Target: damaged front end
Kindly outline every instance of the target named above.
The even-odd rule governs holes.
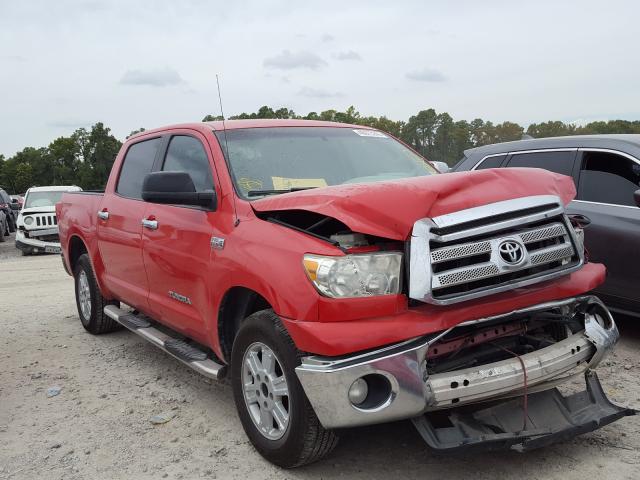
[[[368,352],[341,357],[305,357],[296,371],[305,391],[324,428],[338,428],[380,423],[410,418],[430,446],[443,451],[466,446],[496,448],[509,447],[524,450],[596,429],[634,411],[615,406],[607,400],[592,369],[609,353],[619,336],[617,328],[607,309],[595,296],[585,296],[535,306],[495,317],[466,322],[445,331]],[[564,398],[555,387],[582,373],[587,377],[587,390]]]

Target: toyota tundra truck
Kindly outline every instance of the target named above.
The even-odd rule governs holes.
[[[241,424],[257,452],[281,467],[297,467],[321,459],[336,446],[340,429],[410,419],[429,446],[438,451],[511,449],[522,452],[589,432],[636,412],[609,402],[593,369],[610,353],[620,334],[604,303],[589,293],[605,280],[605,266],[586,261],[580,228],[563,211],[576,192],[571,178],[538,169],[493,169],[444,175],[402,142],[381,131],[356,125],[296,120],[237,120],[178,125],[147,131],[130,137],[119,152],[104,192],[68,192],[56,206],[64,268],[74,279],[79,320],[88,332],[99,335],[124,326],[209,379],[229,378]],[[582,375],[584,383],[567,395],[556,387]]]

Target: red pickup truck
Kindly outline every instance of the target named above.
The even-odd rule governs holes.
[[[124,326],[202,374],[218,380],[228,373],[241,423],[257,451],[279,466],[294,467],[320,459],[336,446],[339,429],[410,418],[430,448],[449,451],[463,448],[528,450],[599,428],[635,411],[609,403],[593,370],[619,338],[614,320],[602,302],[587,293],[604,281],[605,267],[585,261],[582,233],[563,212],[576,191],[570,178],[537,169],[510,169],[441,174],[405,144],[378,130],[346,124],[282,120],[249,120],[178,125],[144,132],[127,139],[117,157],[104,192],[66,192],[57,208],[64,267],[74,278],[79,317],[84,328],[95,335]],[[564,397],[556,386],[584,372],[585,390]]]

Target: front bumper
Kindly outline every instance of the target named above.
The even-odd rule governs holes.
[[[444,331],[364,353],[340,357],[305,357],[295,371],[320,421],[325,428],[339,428],[381,423],[416,417],[426,412],[502,398],[518,396],[523,393],[523,369],[519,359],[515,358],[461,370],[429,375],[426,369],[426,353],[430,346],[456,327]],[[564,382],[569,378],[596,366],[612,348],[619,336],[615,322],[600,300],[591,295],[538,305],[504,315],[469,322],[459,325],[480,324],[516,314],[542,311],[560,307],[570,312],[594,304],[606,320],[603,328],[591,314],[585,314],[585,329],[563,340],[520,357],[525,366],[529,393],[549,389]],[[355,381],[368,375],[386,379],[389,394],[369,408],[356,407],[349,399],[348,391]]]
[[[48,242],[40,240],[36,238],[27,238],[19,229],[16,233],[15,242],[16,248],[17,248],[23,251],[32,252],[39,252],[60,253],[61,249],[61,244],[58,242]],[[57,233],[57,228],[55,230]]]

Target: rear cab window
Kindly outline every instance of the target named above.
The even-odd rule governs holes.
[[[135,199],[142,199],[142,185],[145,176],[152,171],[156,156],[161,141],[160,137],[142,141],[131,145],[128,149],[123,160],[116,188],[116,193],[124,197]]]

